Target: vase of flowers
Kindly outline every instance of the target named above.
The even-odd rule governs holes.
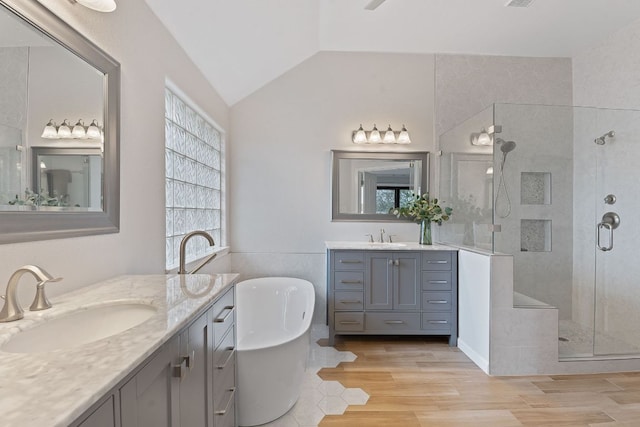
[[[420,224],[420,231],[419,244],[432,245],[431,223],[435,222],[439,225],[448,220],[452,214],[453,209],[449,207],[442,208],[439,204],[437,199],[430,199],[428,193],[421,195],[414,194],[410,200],[406,205],[396,208],[392,208],[390,212],[398,217],[406,217]]]

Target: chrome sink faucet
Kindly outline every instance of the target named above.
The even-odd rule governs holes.
[[[193,274],[198,271],[217,256],[215,253],[210,255],[202,262],[190,272],[186,272],[186,247],[187,243],[192,237],[197,236],[201,236],[207,239],[210,246],[214,246],[215,244],[214,240],[211,235],[204,231],[197,230],[189,233],[183,237],[180,244],[179,255],[179,267],[178,274]]]
[[[384,243],[384,237],[385,231],[384,229],[380,229],[380,243]]]
[[[49,282],[56,282],[62,280],[61,278],[54,278],[42,268],[34,265],[26,265],[21,267],[13,273],[9,280],[6,290],[5,300],[4,306],[0,312],[0,322],[8,322],[18,320],[24,318],[24,312],[18,301],[17,294],[17,287],[21,277],[26,273],[32,274],[38,281],[34,300],[30,307],[31,311],[43,310],[51,307],[51,304],[46,297],[44,285]]]

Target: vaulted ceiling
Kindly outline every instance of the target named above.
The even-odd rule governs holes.
[[[413,53],[451,53],[522,56],[570,57],[584,50],[640,17],[640,0],[534,0],[529,7],[505,7],[506,0],[385,0],[375,11],[365,10],[369,0],[145,0],[228,104],[232,105],[320,50]]]

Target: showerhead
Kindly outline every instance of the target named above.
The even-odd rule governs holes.
[[[594,142],[598,145],[603,145],[606,143],[607,139],[607,138],[611,138],[615,137],[615,133],[612,129],[612,131],[610,131],[600,137],[595,139]]]
[[[506,155],[508,153],[512,151],[516,148],[516,143],[513,141],[503,141],[503,142],[500,147],[501,151]]]

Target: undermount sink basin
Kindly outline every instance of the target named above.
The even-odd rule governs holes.
[[[146,321],[156,313],[156,308],[150,305],[136,302],[127,302],[108,305],[95,306],[83,309],[48,319],[41,323],[17,333],[1,346],[0,350],[11,353],[34,353],[65,349],[92,342],[112,336],[125,331]]]
[[[399,247],[404,247],[407,245],[404,243],[392,243],[386,242],[382,243],[378,242],[370,242],[365,244],[369,245],[367,246],[374,247],[386,247],[390,248]]]

